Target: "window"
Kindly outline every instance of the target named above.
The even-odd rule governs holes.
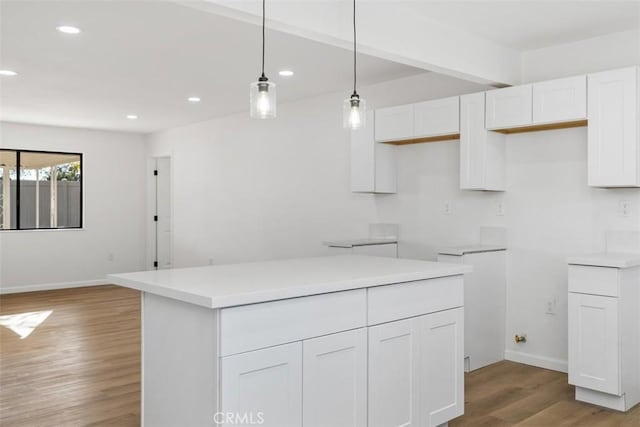
[[[82,227],[82,154],[23,150],[0,149],[0,230],[63,229]]]

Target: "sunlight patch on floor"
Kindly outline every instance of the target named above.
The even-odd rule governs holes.
[[[26,338],[41,324],[47,319],[52,312],[52,310],[22,313],[0,316],[0,326],[3,326],[9,329],[18,335],[22,339]]]

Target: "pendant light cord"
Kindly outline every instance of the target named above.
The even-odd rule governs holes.
[[[357,78],[357,74],[356,70],[357,70],[356,47],[356,0],[353,0],[353,37],[354,47],[353,51],[354,71],[354,90],[353,94],[357,96],[356,88]]]
[[[264,68],[265,70],[265,4],[266,0],[263,0],[262,3],[262,77],[265,77]]]

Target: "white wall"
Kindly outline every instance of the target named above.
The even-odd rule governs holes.
[[[640,30],[635,29],[606,35],[565,44],[557,45],[545,48],[527,51],[522,53],[522,81],[526,83],[550,79],[635,65],[640,64]]]
[[[0,231],[0,292],[10,292],[104,282],[105,275],[109,273],[139,270],[143,268],[144,243],[145,148],[143,135],[31,125],[2,122],[0,126],[0,147],[5,148],[83,152],[84,206],[84,229],[78,230]],[[109,254],[113,254],[113,260],[109,262]]]
[[[154,134],[150,136],[148,156],[172,155],[172,167],[174,203],[173,221],[174,237],[173,257],[175,266],[205,265],[212,259],[216,263],[317,255],[327,253],[321,242],[330,239],[366,236],[368,224],[376,220],[375,197],[350,193],[349,132],[342,128],[342,101],[350,92],[347,88],[344,92],[279,106],[278,119],[270,121],[251,120],[244,114],[199,123]],[[358,90],[374,106],[389,105],[479,90],[481,86],[430,73]]]

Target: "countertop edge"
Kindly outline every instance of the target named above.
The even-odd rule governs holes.
[[[284,289],[271,289],[264,291],[226,296],[214,297],[202,295],[156,285],[152,283],[129,279],[116,274],[107,274],[107,279],[112,283],[141,291],[208,308],[217,309],[289,299],[357,289],[368,288],[443,277],[464,275],[473,271],[472,266],[466,265],[450,264],[451,267],[440,268],[436,271],[395,274],[388,276],[371,277],[359,279],[351,279],[343,281],[328,283],[323,283]]]

